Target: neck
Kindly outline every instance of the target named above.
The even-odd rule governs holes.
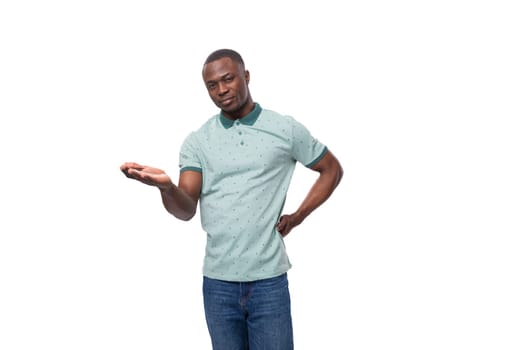
[[[238,109],[234,111],[229,111],[229,112],[222,110],[222,114],[230,119],[235,120],[240,119],[249,114],[255,108],[255,104],[251,98],[250,96],[245,103]]]

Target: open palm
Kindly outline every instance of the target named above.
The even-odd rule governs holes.
[[[120,167],[121,171],[128,177],[136,180],[148,185],[159,187],[161,189],[167,188],[172,185],[170,177],[166,174],[164,170],[152,167],[129,162],[124,164]]]

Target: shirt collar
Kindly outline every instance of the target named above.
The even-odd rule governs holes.
[[[262,109],[258,103],[255,103],[255,106],[253,110],[245,116],[237,120],[241,123],[245,125],[249,125],[250,126],[254,124],[258,118],[262,110]],[[230,119],[223,115],[221,111],[219,118],[223,127],[227,129],[233,126],[235,120]]]

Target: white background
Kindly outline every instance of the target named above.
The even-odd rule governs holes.
[[[294,116],[333,151],[345,168],[345,177],[333,197],[285,239],[293,266],[290,275],[296,349],[525,349],[525,260],[524,249],[525,175],[524,106],[525,86],[524,13],[515,1],[413,1],[311,2],[261,1],[257,6],[245,1],[103,1],[3,1],[0,6],[0,349],[210,349],[202,305],[201,269],[205,240],[198,217],[190,222],[179,222],[164,211],[157,190],[127,179],[118,171],[121,162],[135,161],[163,168],[177,178],[178,149],[185,136],[216,112],[199,76],[204,58],[213,50],[225,47],[241,52],[251,73],[251,95],[264,107]],[[298,165],[285,211],[294,211],[315,179],[315,174]]]

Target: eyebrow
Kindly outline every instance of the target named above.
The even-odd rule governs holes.
[[[206,84],[215,83],[219,80],[220,80],[224,79],[228,77],[228,75],[234,76],[234,74],[230,72],[228,72],[224,74],[217,80],[208,80],[207,79]]]

